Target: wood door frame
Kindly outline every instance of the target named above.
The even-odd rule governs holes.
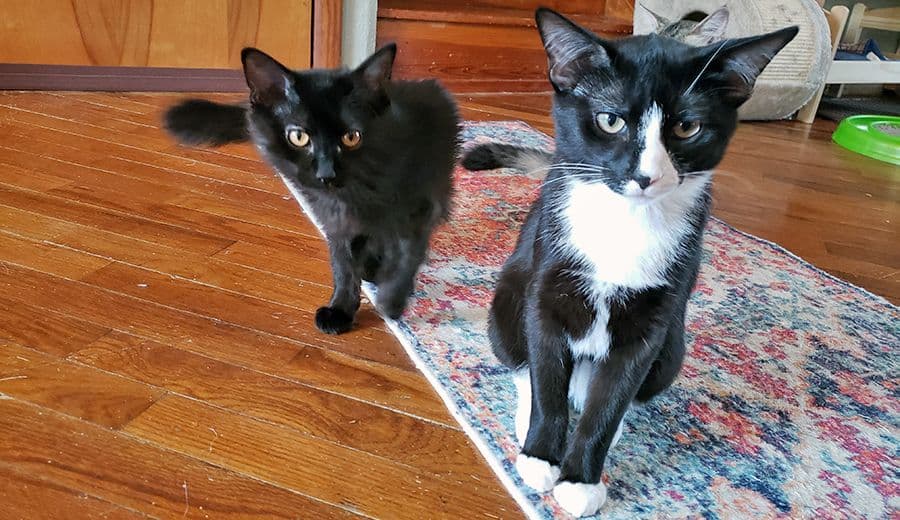
[[[312,7],[313,28],[312,33],[312,68],[333,68],[340,67],[342,56],[341,49],[342,45],[343,7],[343,0],[314,0]]]
[[[0,63],[0,90],[110,91],[201,92],[242,92],[247,90],[242,71],[232,69],[140,67],[22,64]],[[312,0],[311,66],[332,68],[341,66],[342,18],[343,0]]]

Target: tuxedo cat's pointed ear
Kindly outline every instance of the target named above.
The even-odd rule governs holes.
[[[694,27],[686,36],[686,38],[693,38],[697,45],[708,45],[708,44],[721,41],[724,37],[729,20],[729,11],[727,6],[723,6],[711,13]]]
[[[793,40],[799,30],[797,26],[793,26],[759,36],[728,40],[705,48],[707,55],[705,71],[700,71],[705,78],[721,84],[724,98],[734,106],[740,106],[751,96],[757,78],[780,50]]]
[[[583,72],[610,65],[610,58],[608,52],[597,37],[590,32],[552,10],[542,7],[537,10],[535,16],[539,30],[549,61],[549,79],[557,91],[565,91],[574,88]]]
[[[241,54],[245,78],[251,93],[250,97],[251,103],[269,106],[293,96],[293,74],[272,57],[254,48],[244,48]]]
[[[354,73],[360,77],[366,86],[373,90],[380,90],[384,83],[390,80],[392,72],[393,63],[396,55],[397,47],[395,43],[391,43],[378,50],[357,67]]]

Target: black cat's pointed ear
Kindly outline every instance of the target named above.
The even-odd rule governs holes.
[[[693,37],[698,45],[706,45],[715,42],[721,41],[724,37],[729,20],[729,11],[726,5],[712,12],[700,22],[688,33],[687,37]]]
[[[251,93],[250,97],[251,103],[270,106],[286,99],[293,94],[293,74],[285,67],[273,58],[265,53],[254,48],[244,48],[241,54],[245,78]]]
[[[552,10],[543,7],[536,10],[535,17],[544,46],[548,56],[549,78],[556,91],[565,91],[573,89],[584,71],[609,65],[610,59],[608,52],[597,37],[590,32]]]
[[[358,66],[354,72],[363,82],[367,87],[373,90],[378,90],[391,78],[393,63],[396,55],[397,47],[393,42],[379,49]]]
[[[739,106],[749,99],[758,77],[779,51],[792,41],[800,29],[796,25],[759,36],[728,40],[705,48],[709,54],[706,77],[721,84],[724,98],[734,106]]]

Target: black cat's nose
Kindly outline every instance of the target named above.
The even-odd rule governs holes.
[[[636,176],[634,180],[639,186],[642,190],[647,188],[653,183],[653,179],[649,177],[643,176]]]
[[[331,184],[336,178],[336,174],[332,165],[330,164],[325,164],[318,167],[316,171],[316,177],[324,184]]]

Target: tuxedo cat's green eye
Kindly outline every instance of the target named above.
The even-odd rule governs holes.
[[[358,147],[361,143],[361,132],[354,130],[346,133],[341,137],[341,141],[343,146],[348,149],[354,149]]]
[[[291,127],[286,130],[286,136],[290,144],[298,148],[302,148],[308,146],[310,142],[310,137],[308,133],[297,127]]]
[[[610,134],[618,134],[625,126],[625,120],[617,115],[610,113],[598,113],[595,118],[597,126],[603,131]]]
[[[688,139],[698,134],[701,129],[701,123],[698,121],[678,121],[673,128],[673,132],[675,136],[681,139]]]

